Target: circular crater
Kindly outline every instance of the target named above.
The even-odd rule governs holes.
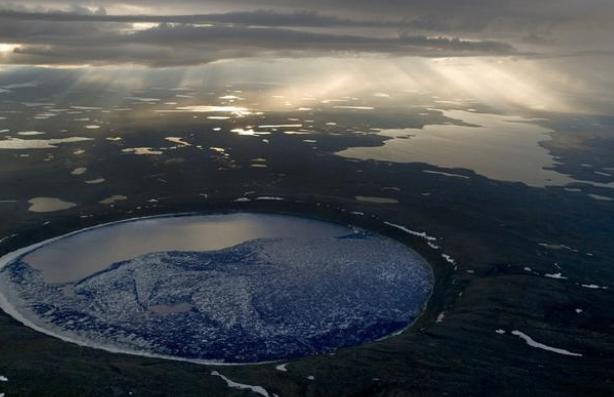
[[[433,287],[432,270],[422,257],[404,244],[363,229],[294,216],[250,213],[235,213],[219,215],[160,216],[110,223],[78,231],[19,250],[0,259],[0,306],[24,324],[45,333],[79,344],[111,351],[207,363],[258,363],[322,353],[379,339],[404,329],[421,313]]]

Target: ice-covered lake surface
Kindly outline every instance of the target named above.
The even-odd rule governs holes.
[[[433,288],[432,269],[420,255],[400,242],[358,228],[293,216],[249,213],[220,215],[167,216],[129,220],[86,229],[23,249],[0,259],[0,305],[17,319],[38,330],[80,344],[114,351],[203,362],[257,363],[328,352],[382,338],[405,328],[420,314]]]

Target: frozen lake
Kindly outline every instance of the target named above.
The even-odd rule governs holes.
[[[419,315],[430,295],[433,283],[431,268],[421,256],[403,244],[358,228],[293,216],[246,213],[220,215],[168,216],[128,220],[86,229],[9,254],[0,260],[0,302],[5,310],[30,327],[72,342],[113,351],[201,362],[250,363],[271,361],[321,353],[376,340],[404,329]]]

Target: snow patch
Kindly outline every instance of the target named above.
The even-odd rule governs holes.
[[[428,241],[435,241],[438,239],[437,238],[429,235],[425,232],[420,232],[413,230],[410,229],[404,226],[396,224],[386,221],[384,221],[385,224],[392,227],[396,228],[404,232],[414,236],[422,238]]]
[[[71,175],[73,175],[77,176],[85,174],[87,172],[87,168],[83,167],[78,167],[80,168],[75,168],[71,173]]]
[[[344,105],[340,105],[338,106],[334,106],[335,109],[340,109],[359,110],[372,110],[376,109],[374,107],[366,106],[354,106]]]
[[[559,272],[559,273],[544,274],[544,277],[555,279],[565,280],[568,279],[568,278],[562,275],[563,274]]]
[[[449,255],[444,253],[441,255],[443,259],[452,265],[456,265],[456,261]]]
[[[575,252],[578,252],[578,250],[568,246],[564,244],[543,243],[542,243],[539,243],[539,245],[545,248],[553,250],[567,250]]]
[[[16,133],[21,136],[34,136],[47,134],[45,132],[37,131],[23,131]]]
[[[0,238],[0,244],[1,244],[18,235],[16,234],[13,234]]]
[[[270,397],[269,393],[261,386],[256,386],[239,383],[233,381],[221,374],[217,371],[212,371],[210,375],[219,377],[225,381],[228,387],[241,390],[249,390],[266,397]]]
[[[167,141],[183,146],[191,146],[191,144],[183,140],[183,138],[179,137],[165,137],[164,139]]]
[[[594,284],[581,284],[582,287],[590,289],[604,289],[604,290],[609,288],[610,287],[604,286],[602,286]]]
[[[97,178],[99,179],[88,180],[84,182],[87,184],[98,184],[106,182],[104,178]]]
[[[552,347],[538,342],[533,339],[529,336],[522,332],[518,330],[514,330],[510,334],[517,336],[525,341],[529,346],[556,353],[558,354],[579,357],[583,354],[571,352],[567,350],[559,348]]]
[[[122,152],[127,153],[131,153],[137,155],[161,155],[163,152],[159,150],[155,150],[150,147],[137,147],[133,148],[130,148],[122,149]]]
[[[100,201],[98,202],[101,204],[105,205],[109,205],[113,204],[118,201],[128,200],[126,199],[129,197],[122,195],[114,195]]]
[[[451,177],[463,179],[470,179],[470,177],[463,175],[438,171],[426,170],[421,171],[424,173],[440,175],[448,177]]]
[[[284,201],[285,199],[281,197],[269,196],[259,196],[261,197],[256,197],[255,200],[262,201]]]

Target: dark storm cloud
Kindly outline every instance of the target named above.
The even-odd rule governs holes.
[[[195,64],[236,57],[330,55],[366,53],[403,56],[426,56],[504,55],[534,52],[536,47],[548,50],[570,46],[587,49],[586,42],[594,46],[600,45],[599,33],[612,31],[612,22],[602,14],[614,9],[611,0],[544,0],[537,3],[523,0],[493,2],[484,0],[283,0],[247,1],[243,0],[165,1],[74,1],[70,2],[33,0],[0,6],[0,42],[21,44],[14,52],[0,57],[0,62],[35,64],[94,63],[104,64],[126,62],[153,65],[170,65]],[[574,27],[581,30],[586,23],[591,23],[592,36],[574,35]],[[139,31],[131,30],[134,23],[153,23],[158,25]],[[516,50],[519,46],[528,45],[528,49]]]
[[[79,35],[64,26],[55,32],[55,38],[50,45],[47,35],[40,36],[36,31],[26,38],[23,34],[14,34],[29,44],[15,50],[9,59],[14,63],[42,64],[83,63],[139,63],[156,66],[182,65],[204,63],[229,58],[266,56],[295,56],[364,53],[372,53],[396,55],[440,56],[474,54],[492,54],[513,53],[513,48],[503,43],[493,42],[477,42],[443,38],[429,38],[421,36],[404,36],[396,38],[382,38],[309,32],[275,28],[251,28],[243,26],[226,26],[218,25],[207,27],[162,24],[158,27],[128,34],[118,34],[113,32],[90,30]]]
[[[0,10],[0,19],[8,19],[28,21],[84,22],[153,23],[176,23],[193,24],[216,23],[228,23],[258,26],[301,27],[386,27],[403,26],[404,22],[400,20],[380,21],[358,20],[347,19],[320,14],[314,11],[298,11],[281,13],[270,10],[259,10],[248,12],[240,11],[223,13],[184,15],[107,15],[105,9],[98,9],[98,12],[88,13],[65,12],[61,11],[43,12],[31,12],[15,10]]]

